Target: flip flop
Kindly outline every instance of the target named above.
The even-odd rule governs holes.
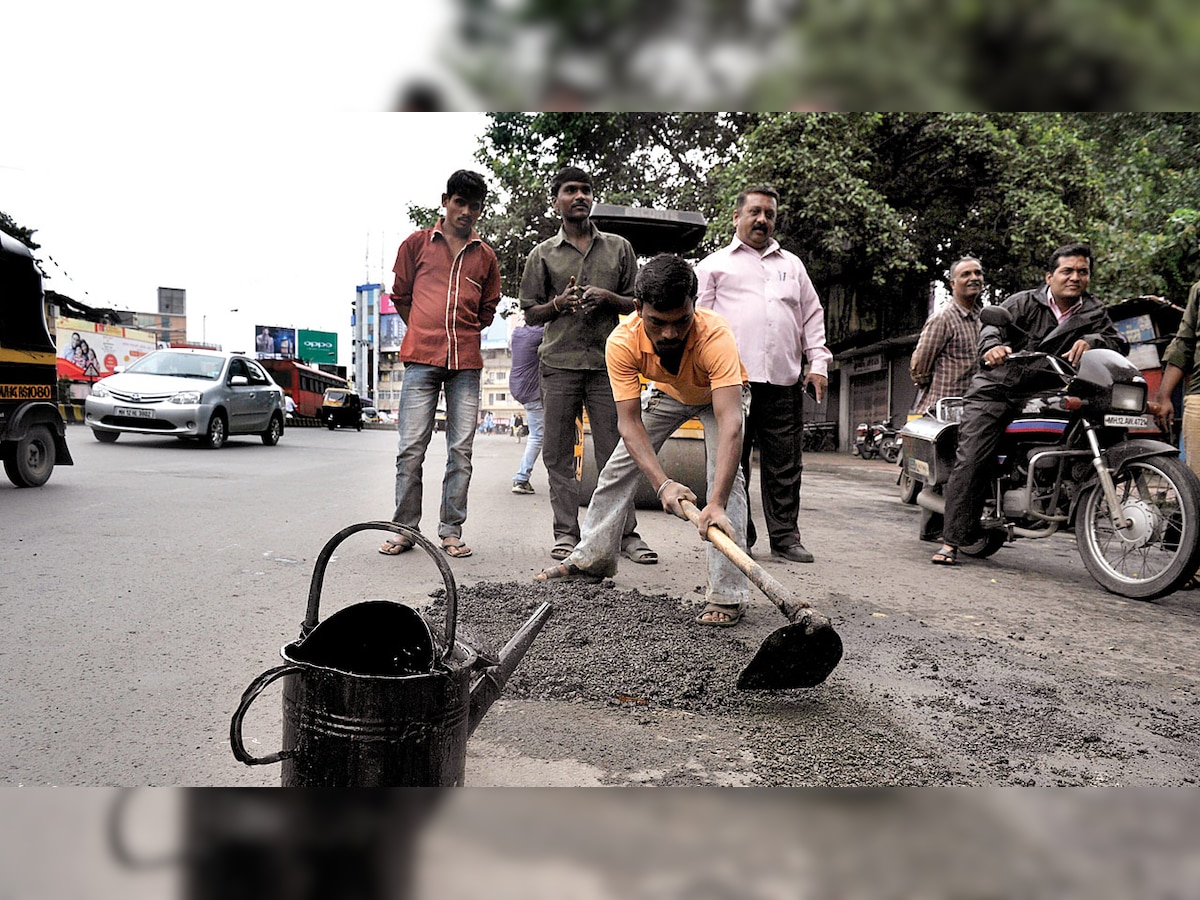
[[[391,556],[399,555],[412,549],[415,545],[411,539],[403,536],[394,538],[390,538],[377,550],[381,554]]]
[[[533,580],[545,583],[554,583],[577,582],[592,584],[601,582],[605,577],[586,572],[573,564],[561,564],[543,569]]]
[[[658,554],[639,538],[629,541],[627,545],[622,547],[621,554],[635,563],[646,565],[653,565],[658,563]]]
[[[441,539],[441,549],[448,555],[454,558],[462,558],[471,556],[473,551],[460,538],[452,536],[448,536]]]
[[[728,605],[712,603],[707,603],[704,609],[694,620],[696,624],[714,627],[731,627],[737,625],[741,620],[744,614],[744,607],[740,605]],[[719,613],[730,617],[724,621],[703,618],[714,613]]]
[[[550,552],[550,556],[556,560],[564,560],[570,556],[575,547],[575,543],[570,538],[564,538],[557,540]]]
[[[930,560],[932,564],[944,566],[958,566],[958,560],[957,562],[958,549],[945,544]]]

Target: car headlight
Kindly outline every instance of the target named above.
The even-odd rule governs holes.
[[[109,390],[102,383],[98,382],[92,384],[90,391],[90,396],[98,398],[105,398],[109,396]]]
[[[195,405],[200,403],[201,397],[201,391],[190,390],[188,391],[182,391],[170,397],[168,402],[183,405]]]
[[[1115,384],[1112,389],[1112,397],[1111,402],[1113,410],[1121,410],[1139,414],[1145,409],[1146,385]]]

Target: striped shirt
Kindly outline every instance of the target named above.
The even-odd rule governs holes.
[[[932,409],[940,399],[947,397],[960,397],[965,394],[979,365],[980,304],[966,312],[957,302],[951,301],[927,320],[911,359],[910,374],[915,384],[924,390],[919,394],[916,412]]]

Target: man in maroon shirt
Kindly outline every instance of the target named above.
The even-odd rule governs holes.
[[[492,323],[500,296],[500,278],[497,257],[474,230],[486,196],[486,183],[478,173],[460,169],[451,176],[441,200],[445,212],[434,227],[414,232],[400,246],[394,268],[393,303],[408,328],[399,351],[405,370],[397,419],[399,436],[393,521],[417,529],[422,511],[422,465],[433,430],[439,392],[445,392],[447,460],[443,482],[438,533],[443,551],[453,557],[466,557],[472,552],[460,537],[467,513],[467,498],[472,470],[472,446],[477,424],[482,367],[481,332]],[[393,556],[411,549],[414,543],[399,534],[381,545],[379,552]]]

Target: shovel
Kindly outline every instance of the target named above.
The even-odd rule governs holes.
[[[803,601],[796,598],[737,545],[735,541],[714,525],[707,530],[708,539],[761,590],[791,623],[769,634],[753,658],[740,674],[737,683],[738,690],[774,690],[816,686],[822,683],[837,665],[842,655],[842,642],[829,620]],[[699,528],[700,511],[690,501],[680,500],[681,507],[690,521]]]

